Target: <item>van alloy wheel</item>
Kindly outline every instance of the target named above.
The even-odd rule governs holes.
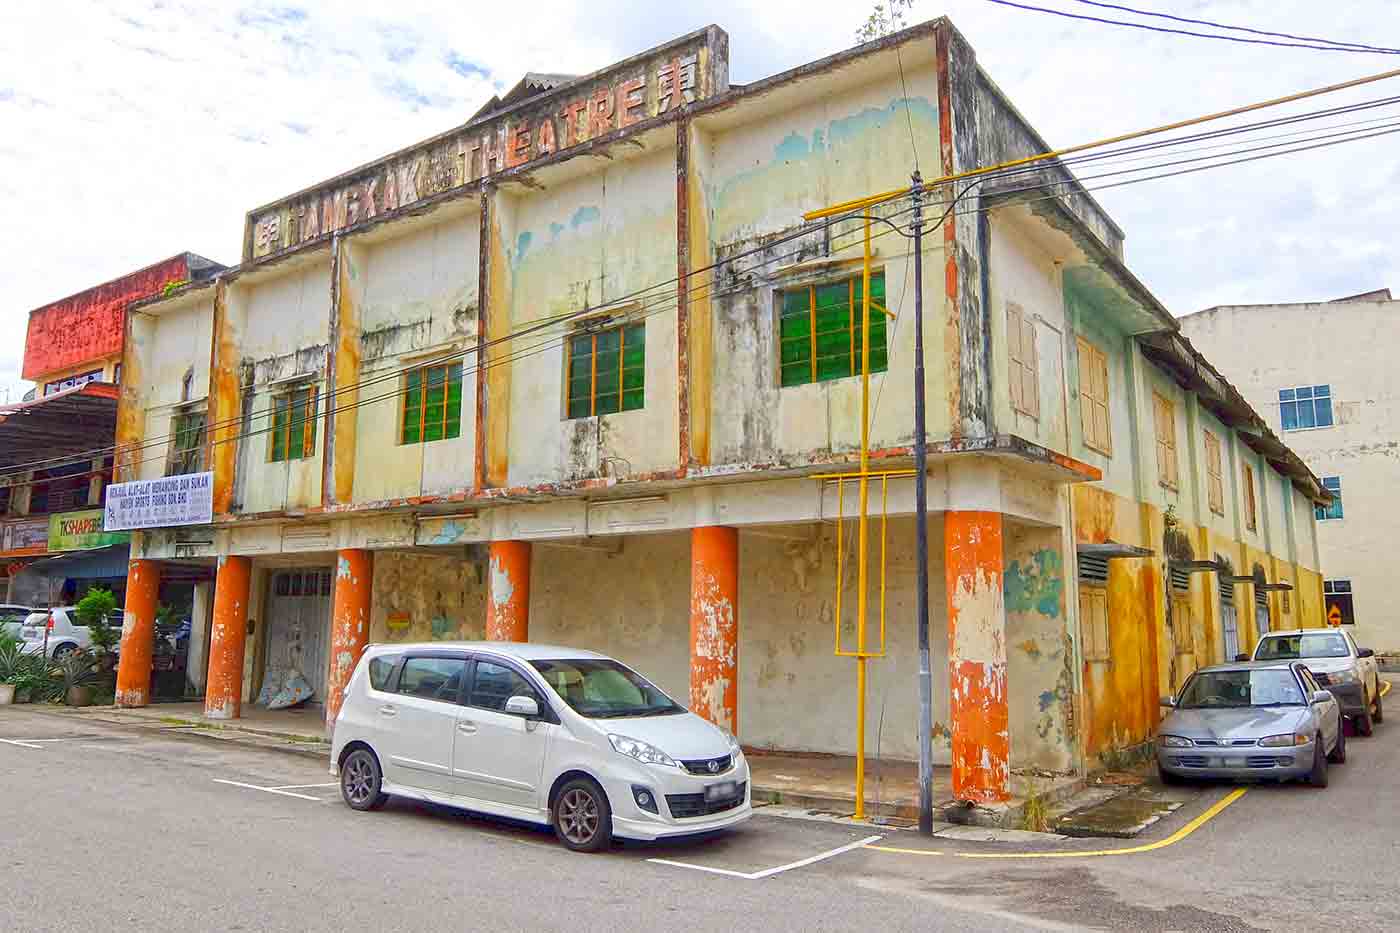
[[[584,845],[591,841],[598,828],[598,809],[594,798],[584,790],[576,789],[564,794],[560,806],[560,826],[568,840],[578,845]]]
[[[557,837],[571,850],[593,852],[603,849],[611,842],[611,811],[605,794],[595,782],[582,778],[568,782],[560,791],[554,806],[554,825]]]
[[[378,762],[374,755],[365,748],[354,750],[346,759],[341,769],[341,787],[343,799],[352,808],[358,810],[368,810],[380,808],[387,800],[387,795],[381,791],[382,778]]]

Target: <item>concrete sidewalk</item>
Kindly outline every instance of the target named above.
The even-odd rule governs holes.
[[[320,705],[274,711],[245,706],[240,720],[205,720],[202,702],[162,703],[139,709],[104,707],[74,708],[44,705],[29,706],[33,711],[191,733],[325,759],[330,751]],[[847,756],[745,749],[752,775],[753,800],[843,817],[853,815],[855,807],[855,758]],[[1021,829],[1026,801],[1035,795],[1049,809],[1084,788],[1084,780],[1071,776],[1012,775],[1013,799],[1004,805],[971,807],[952,798],[950,769],[936,766],[933,773],[933,803],[937,821],[1010,829]],[[910,825],[918,818],[918,766],[913,761],[866,759],[866,815],[894,825]]]

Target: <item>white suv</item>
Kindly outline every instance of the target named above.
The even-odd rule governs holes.
[[[377,809],[392,794],[553,826],[558,839],[575,851],[596,851],[607,846],[614,835],[645,840],[712,831],[737,825],[751,816],[749,769],[736,738],[685,709],[646,679],[614,659],[589,651],[524,643],[434,642],[369,646],[357,665],[333,728],[331,755],[346,804],[357,810]]]

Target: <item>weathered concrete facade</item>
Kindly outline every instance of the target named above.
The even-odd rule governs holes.
[[[1182,317],[1183,334],[1210,355],[1269,424],[1300,454],[1314,472],[1335,484],[1340,499],[1314,524],[1312,509],[1287,510],[1281,496],[1271,501],[1268,526],[1273,534],[1297,535],[1302,547],[1312,547],[1314,533],[1329,585],[1323,612],[1335,607],[1360,644],[1388,655],[1400,654],[1400,624],[1386,602],[1390,572],[1388,550],[1395,529],[1400,528],[1400,512],[1390,492],[1400,479],[1400,417],[1391,401],[1392,348],[1400,338],[1400,303],[1383,290],[1329,302],[1219,306]],[[1326,387],[1326,400],[1311,411],[1313,424],[1297,419],[1296,388]],[[1285,394],[1296,400],[1285,424]],[[1317,411],[1323,410],[1327,424],[1317,423]]]
[[[714,26],[604,71],[499,105],[464,128],[250,214],[244,265],[211,284],[147,303],[127,345],[140,379],[123,398],[123,446],[160,445],[173,409],[207,397],[217,513],[213,527],[142,534],[139,558],[214,557],[252,560],[251,636],[244,650],[244,699],[254,694],[276,633],[308,571],[330,570],[348,549],[373,553],[369,641],[510,637],[591,647],[633,664],[753,747],[849,753],[856,745],[853,647],[857,626],[856,483],[817,476],[856,469],[861,435],[859,221],[804,224],[802,212],[908,183],[914,143],[926,179],[1047,148],[994,88],[949,22],[938,21],[738,89],[727,85],[727,38]],[[1014,768],[1071,772],[1147,735],[1180,667],[1165,662],[1167,515],[1175,533],[1199,499],[1185,416],[1196,399],[1228,419],[1219,432],[1241,458],[1252,414],[1241,401],[1172,368],[1175,322],[1120,264],[1121,232],[1082,190],[1049,207],[987,182],[924,239],[935,750],[968,801],[1004,801]],[[866,751],[902,758],[918,754],[912,478],[913,265],[910,242],[878,223],[871,234],[881,318],[871,352],[871,462],[903,473],[871,481],[870,683]],[[1137,558],[1107,561],[1112,659],[1084,656],[1078,545],[1137,546]],[[1266,561],[1270,574],[1316,572],[1316,555],[1200,519],[1191,551]],[[1075,342],[1084,334],[1106,353],[1111,455],[1082,442]],[[1179,491],[1170,502],[1155,488],[1150,385],[1181,405]],[[1316,483],[1282,453],[1257,466],[1285,516],[1307,508]],[[489,125],[519,161],[444,158]],[[191,359],[204,371],[185,400],[172,399],[166,380]],[[594,120],[567,148],[537,117]],[[319,428],[291,442],[288,399]],[[839,305],[845,321],[818,334],[817,315]],[[902,226],[909,205],[895,200],[879,212]],[[1224,650],[1205,637],[1191,649],[1208,661]],[[355,604],[337,573],[333,605]],[[161,465],[147,458],[136,473],[161,476]],[[358,644],[335,621],[335,644]]]

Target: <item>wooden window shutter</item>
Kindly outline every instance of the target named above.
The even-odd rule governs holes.
[[[1034,417],[1039,417],[1038,352],[1034,319],[1022,313],[1023,378],[1025,382],[1022,394],[1026,412]]]
[[[1013,409],[1024,410],[1025,406],[1022,394],[1023,385],[1022,372],[1023,365],[1022,346],[1022,314],[1018,305],[1007,304],[1007,343],[1009,355],[1009,378],[1010,398]]]

